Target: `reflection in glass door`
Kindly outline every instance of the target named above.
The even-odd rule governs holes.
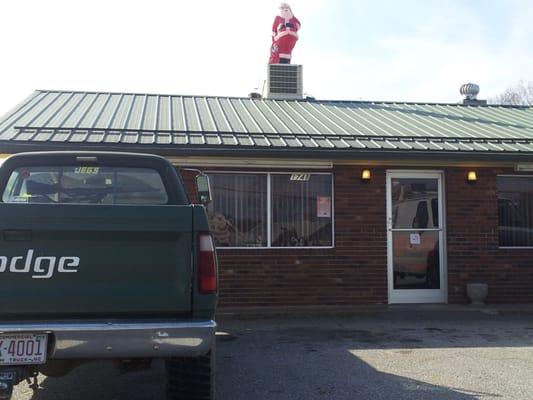
[[[387,207],[389,303],[439,303],[447,301],[445,294],[443,240],[444,215],[442,204],[442,178],[441,173],[426,172],[414,172],[388,172],[387,177]]]

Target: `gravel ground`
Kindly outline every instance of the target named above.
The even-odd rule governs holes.
[[[323,399],[533,399],[533,313],[517,313],[490,311],[423,312],[405,310],[400,312],[362,313],[341,316],[276,318],[221,319],[217,340],[217,400],[305,399]],[[155,363],[154,369],[121,375],[108,362],[96,362],[82,366],[64,378],[39,378],[39,388],[35,391],[22,382],[16,389],[15,400],[99,399],[104,400],[164,399],[164,372],[161,363]]]

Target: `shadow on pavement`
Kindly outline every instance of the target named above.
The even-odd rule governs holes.
[[[420,315],[357,316],[325,318],[230,320],[221,321],[218,351],[219,385],[219,399],[243,400],[248,399],[333,399],[337,400],[360,399],[449,399],[453,400],[510,398],[508,386],[533,391],[523,379],[516,377],[514,382],[508,382],[502,362],[498,357],[506,358],[513,364],[512,357],[533,343],[533,319],[528,316],[508,317],[467,313],[463,315],[442,315],[435,317]],[[516,349],[513,356],[496,353]],[[491,385],[491,379],[500,381],[503,387]],[[488,357],[494,364],[483,364]],[[421,379],[412,379],[406,376],[424,377]]]
[[[219,346],[218,370],[219,375],[218,400],[273,399],[313,400],[324,399],[344,400],[369,399],[373,400],[384,399],[400,400],[405,399],[459,400],[499,398],[497,394],[471,391],[457,388],[435,385],[425,382],[379,371],[349,351],[353,346],[340,346],[321,351],[312,343],[303,341],[271,348],[261,345],[251,346],[246,350],[255,353],[253,357],[239,355],[245,353],[236,347],[233,351],[224,346],[223,339]]]
[[[518,385],[528,393],[527,378],[508,378],[498,353],[490,353],[485,360],[494,359],[494,364],[478,365],[478,351],[496,351],[515,348],[518,354],[533,343],[533,320],[529,317],[510,317],[470,314],[462,316],[447,316],[435,318],[403,315],[383,317],[352,317],[231,320],[221,320],[217,340],[217,400],[245,400],[282,399],[301,400],[412,399],[453,400],[513,398],[507,387],[517,387],[516,381],[510,383],[508,379],[520,380]],[[61,378],[48,378],[42,382],[42,388],[33,394],[19,387],[15,400],[87,400],[91,399],[112,400],[152,400],[164,398],[164,372],[162,363],[156,363],[154,370],[121,375],[108,363],[96,362],[78,368],[68,376]],[[495,377],[504,383],[496,389],[489,384]],[[463,365],[457,360],[473,349]],[[533,368],[527,367],[518,373],[529,374]],[[524,356],[524,360],[530,365],[531,356]],[[516,361],[508,356],[510,364]]]

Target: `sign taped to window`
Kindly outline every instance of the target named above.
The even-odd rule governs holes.
[[[413,245],[420,245],[421,243],[421,237],[419,233],[411,233],[410,236],[410,244]]]
[[[332,217],[331,216],[331,197],[325,196],[317,196],[317,217],[328,218]]]

